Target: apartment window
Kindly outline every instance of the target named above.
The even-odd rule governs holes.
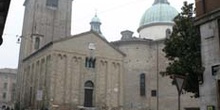
[[[7,89],[8,83],[4,83],[4,89]]]
[[[46,5],[46,6],[55,7],[55,8],[58,7],[58,0],[47,0]]]
[[[14,82],[12,85],[12,91],[13,93],[16,89],[16,84]]]
[[[85,67],[90,68],[95,68],[96,64],[96,58],[88,57],[86,57],[85,60]]]
[[[145,83],[145,74],[143,72],[140,76],[140,94],[141,96],[145,96],[145,90],[146,92]]]
[[[11,95],[11,100],[14,101],[15,101],[15,92],[12,92]]]
[[[3,99],[6,99],[6,93],[4,92],[2,96]]]

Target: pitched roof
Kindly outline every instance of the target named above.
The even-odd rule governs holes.
[[[124,56],[126,56],[126,54],[122,52],[122,51],[118,49],[112,44],[106,40],[106,39],[96,32],[92,31],[86,31],[88,32],[79,33],[81,34],[74,35],[70,37],[68,37],[54,41],[53,43],[56,43],[64,41],[75,38],[80,37],[84,35],[93,34],[96,36],[111,47],[112,48]]]

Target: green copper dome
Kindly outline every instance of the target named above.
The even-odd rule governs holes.
[[[98,17],[96,13],[95,16],[92,18],[91,22],[97,22],[101,23],[99,18]]]
[[[140,27],[142,27],[149,24],[156,23],[173,23],[173,21],[171,21],[175,18],[174,17],[178,15],[178,13],[176,9],[174,7],[170,6],[168,1],[164,0],[155,0],[155,1],[152,7],[151,7],[147,10],[145,12],[141,19],[140,23]]]

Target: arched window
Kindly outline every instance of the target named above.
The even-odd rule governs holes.
[[[40,45],[40,39],[41,38],[37,37],[35,39],[34,49],[39,49]]]
[[[90,58],[86,57],[85,62],[85,67],[88,67],[89,65],[89,59]]]
[[[89,68],[92,68],[92,58],[89,58]]]
[[[96,60],[96,58],[88,57],[90,58],[86,57],[85,62],[85,67],[91,68],[95,68]]]
[[[92,63],[92,68],[95,68],[96,58],[94,58],[91,63]]]
[[[94,85],[92,81],[87,81],[84,86],[86,87],[84,88],[90,88],[91,89],[92,88],[93,90]]]
[[[85,86],[84,84],[85,88],[84,102],[84,106],[87,107],[92,107],[93,106],[92,102],[93,104],[93,93],[94,85],[92,81],[89,81],[85,82]]]
[[[169,38],[171,34],[171,30],[169,29],[170,28],[166,29],[166,38]]]
[[[141,74],[140,75],[140,94],[141,96],[145,96],[145,90],[146,92],[145,83],[145,74],[143,73]]]

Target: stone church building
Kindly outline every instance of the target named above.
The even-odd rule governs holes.
[[[140,25],[138,29],[139,37],[133,37],[133,32],[128,30],[122,31],[122,35],[121,40],[112,42],[107,41],[101,31],[101,22],[96,14],[90,23],[92,30],[76,35],[71,35],[71,20],[72,0],[25,0],[25,13],[20,51],[18,73],[17,103],[21,109],[32,110],[43,109],[56,110],[177,110],[177,90],[175,86],[171,84],[170,78],[161,76],[160,72],[165,70],[168,63],[162,50],[164,46],[163,40],[170,35],[174,24],[172,20],[178,13],[169,3],[167,0],[155,0],[152,6],[146,11],[141,19]],[[181,110],[198,110],[198,104],[196,99],[190,98],[191,94],[188,93],[181,96]]]

